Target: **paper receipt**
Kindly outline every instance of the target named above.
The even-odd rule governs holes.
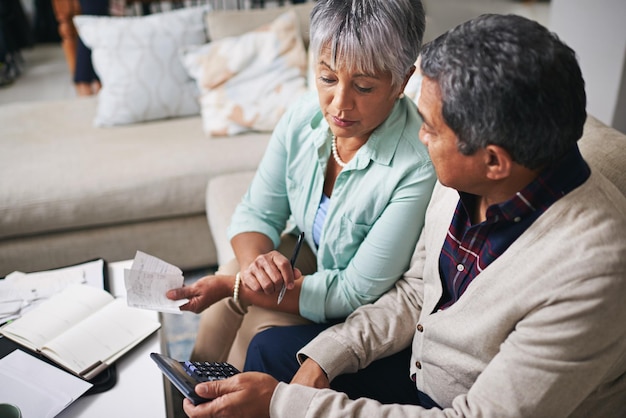
[[[139,251],[138,250],[130,270],[124,270],[124,278],[127,295],[127,300],[128,306],[152,310],[169,313],[182,313],[179,307],[188,302],[188,298],[174,301],[167,298],[165,295],[168,290],[181,287],[183,286],[184,278],[181,270],[177,267],[155,257]]]

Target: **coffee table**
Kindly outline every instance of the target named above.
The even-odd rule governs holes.
[[[107,391],[102,393],[81,397],[57,416],[63,418],[86,417],[92,418],[129,417],[140,417],[165,418],[172,407],[171,402],[165,399],[171,399],[171,388],[154,362],[148,357],[151,352],[164,352],[163,330],[159,330],[116,362],[117,374],[117,382],[115,386]],[[110,292],[117,297],[125,297],[124,274],[124,269],[129,269],[132,264],[132,260],[108,263]],[[156,319],[160,320],[158,312],[145,311]]]

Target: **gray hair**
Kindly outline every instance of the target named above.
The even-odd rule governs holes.
[[[484,15],[459,25],[428,44],[422,50],[420,67],[423,75],[436,81],[441,90],[443,119],[458,137],[458,150],[467,156],[490,144],[501,146],[509,152],[514,161],[530,169],[536,169],[554,162],[570,150],[581,136],[586,118],[586,102],[585,85],[574,51],[566,45],[555,34],[536,22],[516,15]]]
[[[310,47],[316,62],[323,48],[329,47],[331,51],[331,60],[330,65],[334,68],[345,68],[368,74],[379,72],[390,72],[392,76],[392,83],[394,87],[400,86],[411,67],[415,62],[421,48],[425,25],[425,14],[421,0],[317,0],[311,13],[310,36]]]

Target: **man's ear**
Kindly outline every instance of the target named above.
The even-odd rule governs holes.
[[[500,180],[510,176],[513,168],[514,163],[512,158],[508,151],[497,145],[488,145],[485,149],[485,163],[488,178],[492,180]]]

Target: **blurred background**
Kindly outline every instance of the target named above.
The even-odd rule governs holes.
[[[577,52],[587,85],[588,111],[606,124],[626,133],[626,23],[626,0],[423,0],[428,17],[426,39],[431,39],[461,22],[484,13],[514,13],[536,20],[556,33]],[[80,92],[73,79],[75,69],[63,49],[64,41],[59,34],[65,18],[59,19],[59,3],[70,9],[65,15],[72,15],[71,4],[108,2],[107,14],[114,16],[142,15],[170,9],[180,3],[191,5],[206,3],[217,9],[228,9],[262,7],[276,7],[293,2],[285,0],[36,0],[0,0],[0,105],[18,100],[44,100],[79,96]],[[294,0],[293,3],[315,0]]]

